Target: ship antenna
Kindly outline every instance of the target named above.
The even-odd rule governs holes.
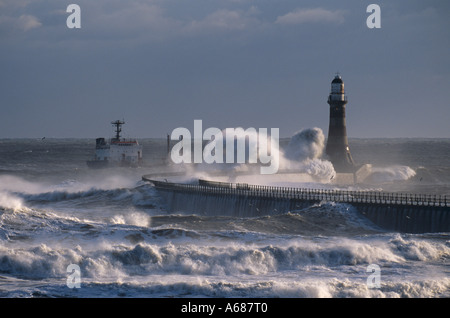
[[[121,128],[122,125],[126,123],[123,121],[117,120],[110,123],[115,126],[115,128],[116,136],[115,138],[118,142],[120,139],[120,133],[122,129]]]

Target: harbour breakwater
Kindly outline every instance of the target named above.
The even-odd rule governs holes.
[[[143,175],[143,180],[151,182],[162,196],[169,212],[189,212],[210,215],[228,215],[242,217],[249,217],[279,214],[301,210],[322,202],[344,203],[355,207],[360,214],[385,230],[411,233],[450,232],[450,201],[446,196],[417,194],[391,193],[380,191],[355,191],[300,188],[254,185],[243,183],[233,183],[198,180],[198,184],[177,183],[155,180]]]

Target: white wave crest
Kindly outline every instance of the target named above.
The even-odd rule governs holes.
[[[151,217],[148,215],[143,213],[135,212],[131,212],[133,213],[128,213],[124,215],[116,215],[110,219],[113,224],[133,225],[143,227],[149,227],[151,224]]]
[[[445,242],[399,235],[385,234],[355,239],[318,237],[314,239],[291,239],[280,244],[276,241],[255,243],[219,242],[196,245],[191,243],[143,242],[135,245],[119,244],[105,240],[94,245],[63,247],[59,244],[43,244],[33,247],[0,246],[0,272],[6,276],[19,276],[23,279],[55,279],[55,286],[61,286],[61,279],[67,277],[66,267],[70,264],[78,264],[81,270],[82,284],[89,284],[90,288],[80,289],[80,297],[88,297],[98,284],[102,286],[98,292],[104,295],[115,293],[119,285],[132,295],[173,296],[184,294],[229,297],[238,297],[248,295],[255,297],[449,297],[450,280],[446,275],[445,268],[431,267],[435,270],[432,275],[426,270],[429,262],[441,262],[450,255]],[[371,264],[379,264],[382,271],[380,288],[369,288],[366,282],[367,276],[366,268]],[[413,276],[408,270],[412,266],[417,266]],[[45,287],[39,289],[45,293]]]
[[[21,198],[7,192],[0,191],[0,208],[2,208],[11,209],[15,211],[24,208],[24,203],[22,199]]]
[[[408,166],[394,165],[395,166],[381,167],[371,167],[371,172],[365,181],[373,183],[387,183],[399,181],[404,181],[408,180],[416,175],[416,173],[413,169]]]

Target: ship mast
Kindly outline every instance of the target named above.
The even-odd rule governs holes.
[[[115,126],[115,131],[116,135],[115,140],[118,141],[120,140],[120,133],[122,130],[121,126],[126,123],[123,121],[117,120],[110,123]]]

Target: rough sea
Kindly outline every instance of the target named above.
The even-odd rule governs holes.
[[[167,213],[164,202],[153,187],[140,179],[143,175],[160,172],[161,168],[150,165],[163,159],[166,153],[165,139],[143,139],[145,166],[138,168],[89,169],[86,164],[94,155],[95,140],[87,139],[0,139],[0,298],[36,297],[115,298],[200,298],[354,298],[379,297],[450,298],[450,233],[433,233],[413,234],[390,232],[376,226],[366,219],[351,205],[325,201],[309,208],[269,216],[239,217],[199,214],[194,211],[179,213]],[[372,164],[375,172],[367,184],[339,186],[340,189],[382,189],[388,191],[450,195],[450,139],[350,139],[350,147],[355,162]],[[331,183],[316,183],[309,181],[300,185],[312,188],[333,188],[338,186]]]

